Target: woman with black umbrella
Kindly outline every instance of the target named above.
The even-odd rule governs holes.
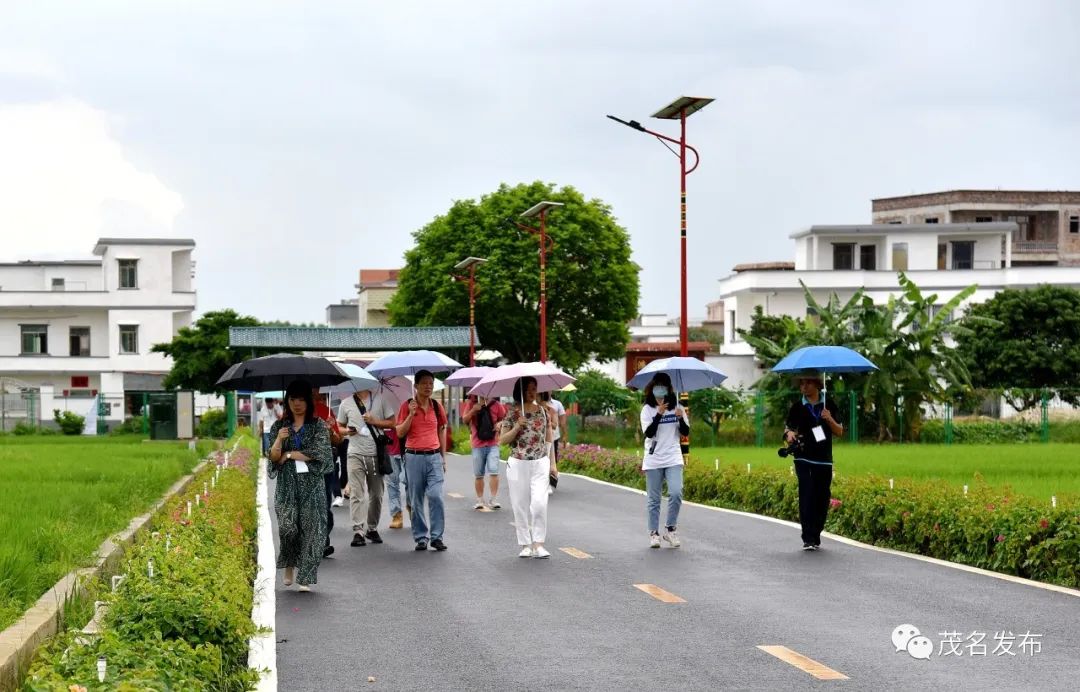
[[[309,591],[309,585],[317,583],[317,568],[323,556],[326,532],[325,475],[334,469],[329,429],[325,422],[316,417],[311,384],[302,380],[295,380],[286,389],[286,404],[283,418],[270,428],[272,443],[269,454],[269,476],[277,479],[275,494],[275,509],[277,514],[280,544],[277,567],[285,569],[284,584],[290,586],[295,578],[302,591]]]

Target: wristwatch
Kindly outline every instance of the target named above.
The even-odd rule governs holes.
[[[286,459],[288,460],[292,460],[291,451],[286,453]]]

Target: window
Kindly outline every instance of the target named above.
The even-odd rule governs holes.
[[[854,270],[854,253],[855,243],[833,243],[833,270]]]
[[[927,224],[935,224],[939,223],[939,221],[938,217],[928,217],[924,219],[924,223]]]
[[[1011,215],[1006,217],[1006,221],[1011,221],[1017,223],[1018,227],[1014,240],[1031,240],[1030,231],[1033,224],[1034,217],[1027,215]]]
[[[48,355],[47,333],[48,329],[47,325],[20,325],[21,331],[21,354],[26,355]]]
[[[1080,216],[1069,216],[1069,233],[1076,234],[1080,233]]]
[[[138,325],[121,325],[119,328],[120,344],[120,354],[138,354]]]
[[[952,241],[952,269],[956,270],[973,269],[975,241]]]
[[[936,304],[931,306],[930,313],[930,318],[932,319],[942,312],[943,305]],[[941,320],[946,323],[951,323],[954,318],[953,311],[949,310]]]
[[[69,344],[70,348],[69,353],[70,356],[81,356],[83,357],[90,356],[90,327],[70,327],[69,334]]]
[[[876,270],[876,256],[877,247],[874,245],[862,245],[860,248],[860,268],[865,271],[872,271]]]
[[[901,220],[890,220],[887,224],[894,225],[900,225],[904,222]]]
[[[946,243],[938,243],[937,248],[937,270],[945,270],[947,267],[947,257],[948,247]]]
[[[895,271],[908,271],[908,243],[894,243],[892,246],[892,269]]]
[[[975,216],[975,223],[989,223],[993,221],[993,216]]]
[[[137,264],[138,260],[132,259],[122,259],[118,260],[119,272],[119,288],[124,289],[137,289]]]
[[[89,376],[71,376],[71,388],[89,388]]]
[[[60,277],[56,277],[51,279],[51,289],[54,291],[65,291],[65,279]]]

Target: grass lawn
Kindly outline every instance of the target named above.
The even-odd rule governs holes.
[[[1016,493],[1050,501],[1052,494],[1061,499],[1069,494],[1080,500],[1080,447],[1074,444],[1051,444],[958,445],[902,444],[877,445],[871,444],[837,444],[834,448],[835,472],[839,474],[873,474],[888,478],[902,479],[936,480],[959,487],[973,484],[977,473],[990,486],[1011,486]],[[712,467],[718,458],[721,465],[750,466],[790,467],[791,460],[779,458],[776,453],[777,444],[766,448],[746,447],[708,447],[691,449],[691,461]]]
[[[126,527],[132,518],[148,509],[180,477],[194,468],[200,453],[187,450],[187,443],[143,442],[139,436],[98,438],[50,436],[4,437],[0,440],[0,630],[8,626],[69,570],[88,563],[104,539]]]

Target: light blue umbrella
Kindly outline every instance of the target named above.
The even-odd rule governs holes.
[[[368,373],[379,378],[402,375],[413,375],[422,370],[427,370],[433,373],[442,372],[450,372],[462,368],[462,364],[440,353],[428,350],[415,350],[390,353],[369,364],[366,369]]]
[[[266,399],[270,398],[277,399],[284,399],[284,390],[269,390],[271,391],[266,391],[254,393],[252,396],[257,399]]]
[[[773,373],[797,373],[802,372],[815,373],[863,373],[879,369],[873,363],[852,349],[841,346],[811,346],[798,349],[790,353],[772,368]]]
[[[376,390],[380,385],[379,379],[372,375],[363,368],[357,365],[349,363],[338,363],[338,365],[350,379],[341,384],[320,388],[321,393],[341,394],[343,393],[350,394],[355,392]]]
[[[643,389],[656,373],[666,373],[671,379],[675,392],[687,392],[719,386],[728,377],[716,368],[697,358],[679,356],[655,360],[644,366],[626,385],[636,389]]]

